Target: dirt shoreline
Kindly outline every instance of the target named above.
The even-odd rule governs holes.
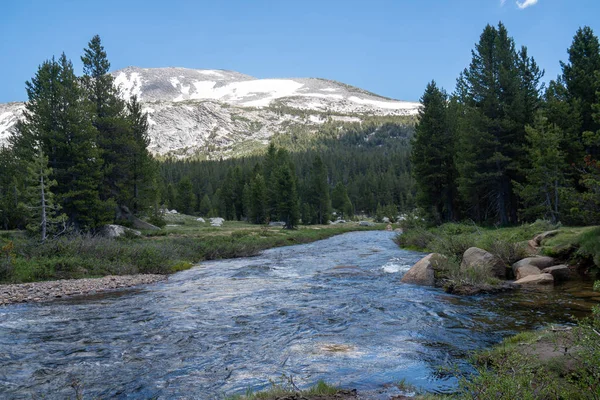
[[[0,285],[0,306],[18,303],[40,302],[44,302],[66,297],[87,295],[136,286],[156,283],[168,279],[168,275],[142,274],[137,275],[107,276],[100,278],[93,278],[36,282],[21,284],[8,284]]]

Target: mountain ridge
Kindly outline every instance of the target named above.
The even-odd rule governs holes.
[[[138,97],[149,117],[150,151],[156,155],[165,156],[187,157],[201,155],[208,158],[231,157],[266,145],[272,136],[293,130],[311,133],[327,121],[360,122],[372,117],[409,116],[418,113],[419,103],[390,99],[344,83],[322,78],[256,78],[236,71],[212,69],[192,69],[180,67],[144,68],[131,66],[111,72],[120,91],[125,100],[134,94]],[[0,144],[5,142],[23,107],[22,102],[0,104]]]

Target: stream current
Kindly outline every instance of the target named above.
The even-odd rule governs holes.
[[[445,392],[456,387],[455,378],[438,374],[438,367],[455,363],[467,369],[463,361],[470,351],[494,345],[507,335],[549,323],[569,323],[589,309],[590,304],[570,285],[536,292],[520,291],[506,294],[460,297],[445,294],[442,290],[399,283],[402,276],[424,254],[398,249],[390,232],[373,231],[350,233],[309,244],[267,250],[255,257],[205,262],[190,270],[173,275],[167,282],[140,288],[37,304],[12,305],[0,308],[0,398],[74,398],[76,385],[86,398],[180,398],[219,399],[227,395],[265,388],[283,374],[293,377],[296,386],[312,385],[320,379],[377,396],[393,383],[403,379],[427,390]]]

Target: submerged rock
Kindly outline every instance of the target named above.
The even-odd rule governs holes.
[[[571,276],[571,272],[568,266],[566,265],[556,265],[558,266],[554,266],[546,268],[541,271],[543,273],[548,273],[552,275],[554,277],[555,281],[562,281],[569,280]]]
[[[494,277],[502,279],[506,277],[506,266],[502,260],[494,255],[482,249],[475,247],[471,247],[465,251],[461,264],[461,268],[489,268]]]
[[[428,286],[435,286],[436,280],[436,272],[444,269],[445,260],[447,260],[445,256],[437,253],[432,253],[419,260],[410,270],[405,273],[400,282]]]

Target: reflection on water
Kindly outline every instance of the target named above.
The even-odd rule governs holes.
[[[0,308],[0,398],[62,398],[73,395],[72,381],[79,382],[86,397],[117,398],[219,398],[223,395],[244,392],[248,388],[260,389],[282,374],[292,375],[297,384],[309,385],[322,378],[332,383],[368,391],[405,378],[411,383],[429,390],[443,391],[454,388],[455,380],[435,375],[436,367],[476,349],[498,342],[502,337],[520,330],[534,328],[547,322],[568,323],[588,310],[592,300],[574,286],[563,286],[554,290],[462,298],[445,294],[440,290],[400,284],[400,278],[423,254],[398,249],[390,232],[356,232],[309,244],[270,250],[257,257],[210,262],[173,276],[166,282],[140,289],[42,304],[16,305]]]

